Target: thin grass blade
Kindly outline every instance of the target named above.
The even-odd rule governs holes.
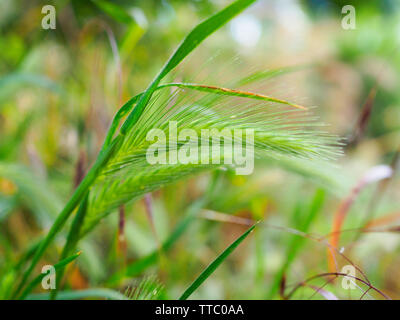
[[[218,256],[194,281],[185,291],[178,300],[186,300],[192,293],[196,291],[199,287],[220,265],[235,249],[254,229],[256,225],[253,225],[244,233],[238,238]]]
[[[23,292],[19,298],[20,300],[25,299],[30,292],[39,284],[46,275],[45,273],[42,273],[32,280]],[[81,253],[82,252],[79,252],[65,259],[54,265],[55,270],[56,272],[63,268],[70,263],[76,259]]]

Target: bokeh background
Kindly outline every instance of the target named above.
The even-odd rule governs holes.
[[[263,82],[260,91],[314,108],[314,112],[329,125],[328,131],[350,141],[344,148],[344,155],[331,166],[300,162],[258,161],[254,175],[244,177],[220,171],[216,189],[194,219],[185,220],[203,196],[214,174],[203,174],[163,188],[145,199],[126,205],[124,239],[119,238],[118,211],[110,215],[78,247],[83,251],[76,263],[68,268],[64,284],[64,289],[111,288],[122,292],[145,277],[155,278],[164,288],[159,298],[177,298],[211,261],[254,221],[263,221],[255,231],[194,294],[193,299],[283,299],[294,286],[310,277],[329,272],[326,240],[333,227],[335,216],[345,200],[352,199],[340,237],[340,251],[360,268],[374,286],[392,298],[400,298],[400,238],[396,225],[400,219],[400,193],[395,160],[400,144],[400,3],[395,0],[345,1],[320,0],[260,0],[200,45],[174,73],[175,78],[220,85],[255,71],[269,71],[276,75]],[[2,0],[0,4],[0,298],[8,298],[10,285],[22,275],[15,263],[49,228],[85,171],[95,159],[113,115],[124,102],[145,88],[186,34],[199,22],[230,2],[218,0],[72,1]],[[290,298],[306,299],[345,298],[382,299],[380,295],[358,281],[355,289],[344,290],[341,278],[326,284],[330,277],[319,277],[296,290]],[[392,178],[367,185],[354,195],[354,188],[373,167],[384,164],[395,169]],[[57,17],[56,30],[41,29],[42,7],[48,4],[55,5]],[[342,29],[342,6],[351,4],[356,9],[356,30]],[[46,254],[43,264],[56,262],[65,238],[65,232]],[[367,223],[381,228],[378,233],[361,230]],[[337,268],[350,264],[344,257],[338,257]],[[155,218],[149,220],[149,210]],[[305,232],[298,235],[294,229]],[[170,245],[160,248],[167,241]]]

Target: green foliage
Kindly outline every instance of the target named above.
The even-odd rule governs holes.
[[[178,130],[193,129],[201,136],[201,129],[216,129],[211,138],[218,138],[223,129],[227,129],[232,132],[236,129],[254,129],[254,145],[246,145],[247,148],[253,147],[256,156],[263,158],[283,159],[287,158],[314,159],[331,159],[336,157],[339,153],[337,138],[326,133],[313,130],[317,125],[308,113],[303,111],[281,109],[279,105],[248,102],[244,100],[236,101],[229,96],[223,96],[212,94],[188,94],[179,88],[171,94],[165,89],[150,100],[148,107],[138,122],[126,136],[121,147],[110,159],[92,186],[90,197],[89,210],[82,229],[83,234],[92,228],[107,214],[121,205],[167,184],[202,171],[215,169],[222,166],[223,154],[218,155],[221,159],[213,159],[213,154],[205,155],[201,153],[200,143],[208,144],[209,140],[200,141],[197,148],[199,159],[208,157],[208,164],[159,164],[149,165],[145,154],[153,142],[145,140],[147,134],[153,127],[163,130],[168,138],[169,122],[176,121],[179,125]],[[168,160],[170,152],[178,152],[173,145],[183,142],[171,141],[167,138],[167,149],[164,153]],[[225,141],[220,138],[221,148]]]
[[[0,78],[0,101],[4,99],[8,95],[16,90],[19,86],[34,86],[49,90],[50,91],[57,94],[65,94],[62,88],[56,83],[47,77],[40,75],[29,73],[24,73],[21,72],[9,74]]]
[[[337,248],[338,270],[356,256],[358,277],[367,279],[357,283],[361,298],[381,298],[369,285],[373,283],[395,299],[398,295],[394,258],[398,217],[397,175],[376,186],[363,187],[360,179],[370,166],[389,162],[395,172],[398,155],[399,95],[396,85],[396,74],[400,69],[394,50],[399,13],[394,11],[379,18],[376,4],[357,7],[357,29],[344,33],[339,22],[324,24],[326,15],[313,20],[298,2],[292,4],[293,24],[299,29],[286,29],[286,7],[278,6],[274,15],[268,15],[269,1],[260,1],[243,17],[222,28],[256,0],[237,0],[212,16],[219,4],[213,1],[62,1],[56,4],[57,30],[43,30],[40,26],[42,1],[29,3],[5,0],[0,8],[0,299],[166,299],[180,296],[183,300],[195,293],[197,297],[210,299],[315,298],[349,297],[347,292],[327,279],[326,253],[333,216],[339,216],[337,208],[346,207],[346,199],[353,199],[340,235],[342,249]],[[245,153],[254,148],[256,158],[254,175],[236,176],[237,165],[226,164],[226,154],[208,154],[198,147],[219,140],[220,146],[234,142],[232,137],[220,137],[225,128],[231,133],[237,130],[254,129],[254,144],[239,143]],[[149,164],[146,155],[153,142],[146,138],[153,128],[161,129],[167,139],[165,148],[157,155],[166,157],[185,148],[195,149],[203,163]],[[41,263],[56,265],[58,288],[49,294],[40,293]],[[199,137],[204,129],[213,129],[210,137],[185,142],[169,135],[172,122],[177,122],[177,131],[192,129]],[[253,25],[261,30],[260,41],[253,47],[244,46],[237,31]],[[252,245],[232,256],[233,250],[247,237],[259,220]],[[358,131],[359,141],[351,143],[325,131],[352,136]],[[326,6],[309,2],[310,11],[329,13]],[[359,229],[370,219],[379,230]],[[182,39],[181,43],[167,61],[170,48]],[[377,94],[362,106],[372,87]],[[340,19],[338,1],[331,18]],[[329,131],[319,118],[333,124]],[[141,197],[151,192],[151,200],[141,201]],[[210,16],[193,28],[193,21]],[[227,248],[214,260],[221,247]],[[82,250],[79,260],[73,253]],[[393,1],[385,1],[385,11]]]
[[[107,163],[110,158],[121,146],[124,141],[124,135],[131,132],[129,130],[139,119],[157,86],[162,79],[174,68],[197,46],[207,37],[216,30],[256,0],[238,0],[210,18],[200,24],[189,34],[178,48],[158,75],[139,100],[134,110],[128,117],[121,128],[120,134],[105,150],[101,150],[99,156],[91,169],[80,184],[67,204],[61,212],[46,237],[41,243],[32,260],[31,264],[25,273],[15,293],[16,295],[22,289],[33,269],[46,249],[60,230],[78,204],[83,198],[91,185],[98,175],[103,166]]]
[[[39,224],[47,227],[62,207],[61,199],[52,191],[50,186],[40,177],[32,173],[29,169],[24,166],[6,162],[0,162],[0,176],[9,180],[15,184],[16,190],[12,198],[8,197],[3,198],[3,208],[0,215],[0,219],[5,217],[7,211],[7,207],[12,206],[14,197],[16,197],[31,209]]]
[[[304,233],[308,233],[311,225],[318,216],[319,212],[321,211],[325,196],[325,192],[319,188],[315,193],[314,197],[307,211],[305,216],[303,216],[304,212],[298,207],[295,208],[294,213],[294,224],[298,230]],[[269,294],[269,298],[274,297],[278,290],[282,278],[286,276],[286,272],[294,261],[301,248],[305,241],[303,237],[292,235],[288,244],[287,249],[286,255],[286,260],[284,264],[280,269],[278,273],[275,277],[275,281],[271,288],[271,290]]]
[[[255,227],[255,225],[250,228],[238,238],[219,255],[194,281],[185,291],[179,298],[181,300],[186,300],[192,293],[196,291],[201,284],[215,271],[218,267],[235,249],[253,230]]]
[[[46,275],[46,273],[42,273],[33,279],[21,294],[19,298],[20,299],[25,299],[30,292],[39,284]],[[53,266],[56,272],[57,273],[61,269],[65,268],[65,266],[74,261],[80,254],[80,252],[77,253],[69,257],[62,260]]]

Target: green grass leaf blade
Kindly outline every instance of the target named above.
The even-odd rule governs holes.
[[[183,89],[188,89],[221,95],[231,96],[235,96],[252,99],[278,103],[280,104],[284,104],[300,109],[307,109],[304,107],[286,100],[275,98],[271,96],[264,95],[251,92],[214,86],[190,83],[168,83],[158,86],[154,91],[170,87],[175,87]],[[122,106],[118,111],[114,117],[104,142],[103,149],[108,146],[111,142],[114,135],[117,129],[121,119],[125,116],[132,110],[136,103],[144,94],[144,92],[142,92],[137,95],[133,97]]]
[[[218,256],[194,281],[185,291],[178,300],[186,300],[193,292],[197,290],[200,285],[215,271],[218,267],[234,250],[248,235],[252,232],[256,225],[253,225],[244,233],[238,238]]]
[[[191,204],[185,216],[176,227],[169,237],[165,241],[162,245],[160,249],[164,252],[168,251],[171,248],[187,229],[194,220],[196,216],[199,211],[207,201],[203,198]],[[112,275],[108,281],[109,285],[115,285],[121,279],[125,277],[132,277],[136,276],[142,272],[150,266],[156,263],[158,259],[159,252],[160,251],[156,250],[151,253],[140,259],[130,264],[123,270]]]
[[[117,5],[110,1],[98,0],[92,0],[92,4],[93,3],[104,12],[118,22],[124,23],[125,24],[129,24],[133,21],[134,21],[132,17],[121,7]]]
[[[278,291],[281,280],[284,275],[292,264],[304,243],[304,237],[293,236],[290,240],[286,254],[286,260],[284,264],[278,273],[275,277],[275,280],[269,292],[269,298],[273,298],[273,297]],[[302,214],[301,220],[301,225],[298,226],[299,230],[306,233],[308,232],[312,223],[318,216],[318,214],[321,210],[325,200],[325,191],[322,189],[318,189],[315,194],[312,200],[306,216],[305,217]],[[304,212],[299,212],[301,214]]]
[[[42,240],[38,240],[40,241],[35,242],[29,246],[26,250],[21,256],[17,262],[14,266],[14,268],[16,271],[20,271],[23,266],[32,258],[35,252],[39,247],[41,243]]]
[[[253,99],[258,100],[273,102],[281,104],[285,104],[297,108],[302,109],[306,109],[305,107],[298,105],[288,101],[261,94],[245,91],[215,86],[203,85],[199,84],[181,83],[173,83],[160,86],[157,89],[164,87],[173,86],[185,89],[189,89],[211,93],[221,95],[234,96]]]
[[[19,298],[20,300],[25,299],[30,292],[39,284],[46,275],[45,273],[42,273],[32,280],[23,292]],[[80,254],[80,252],[77,253],[61,261],[54,265],[55,270],[56,272],[63,268],[70,263],[76,259]]]
[[[119,145],[120,139],[116,139],[106,150],[104,153],[100,154],[95,163],[76,190],[53,224],[46,237],[41,243],[35,254],[29,267],[25,272],[14,294],[14,296],[18,294],[23,287],[29,276],[40,259],[44,252],[64,225],[67,220],[77,205],[81,202],[90,186],[97,176],[102,167],[108,160],[115,150]]]
[[[61,261],[67,257],[75,248],[79,240],[79,236],[81,227],[85,216],[87,212],[88,194],[87,194],[81,204],[75,217],[73,221],[67,237],[67,240],[64,246],[60,259]],[[61,283],[62,278],[64,274],[64,268],[60,268],[60,269],[57,273],[57,283]],[[57,286],[55,290],[52,291],[50,296],[52,300],[56,298],[60,286]]]
[[[230,5],[223,9],[195,27],[186,37],[162,70],[159,77],[162,78],[170,72],[174,68],[192,51],[206,38],[225,24],[257,0],[237,0]]]
[[[110,142],[111,143],[115,133],[118,128],[121,119],[129,113],[133,108],[138,100],[142,97],[143,93],[143,92],[133,97],[128,101],[118,110],[113,119],[109,129],[103,145],[102,150],[106,150],[104,149],[109,146]]]
[[[192,51],[204,40],[210,35],[225,24],[230,20],[241,12],[256,1],[254,0],[238,0],[233,3],[196,26],[186,37],[181,44],[149,86],[139,101],[135,109],[130,114],[124,123],[121,128],[121,134],[125,135],[133,125],[138,121],[153,93],[156,89],[163,78],[173,69]]]
[[[47,90],[60,95],[66,94],[65,93],[64,89],[58,84],[49,78],[45,76],[38,74],[22,72],[15,72],[4,76],[0,78],[0,99],[4,98],[9,94],[15,92],[15,89],[19,87],[26,87],[27,85],[31,86],[40,87]]]
[[[325,197],[325,193],[322,189],[318,189],[315,194],[312,200],[309,208],[308,213],[305,217],[302,217],[301,224],[298,228],[303,232],[308,232],[312,223],[316,218],[321,209],[324,202]],[[293,237],[288,250],[287,257],[287,261],[284,268],[286,271],[287,265],[293,262],[295,257],[299,251],[305,239],[304,238],[295,236]]]

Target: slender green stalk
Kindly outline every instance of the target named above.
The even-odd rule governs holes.
[[[39,247],[42,240],[38,240],[40,241],[36,242],[27,249],[25,253],[24,253],[16,264],[14,268],[17,272],[18,271],[23,267],[25,263],[31,259],[35,252]]]
[[[101,170],[115,150],[118,150],[123,141],[126,134],[139,119],[153,94],[162,79],[205,39],[211,34],[257,0],[237,0],[195,27],[184,40],[140,98],[136,106],[130,114],[120,129],[120,133],[109,146],[105,144],[98,157],[95,163],[78,187],[68,202],[55,221],[46,237],[41,243],[32,260],[31,264],[24,274],[13,296],[17,296],[42,256],[44,252],[64,225],[71,214],[81,201],[96,178]],[[108,138],[113,135],[107,135]]]
[[[305,239],[297,236],[293,236],[290,240],[288,244],[286,254],[285,253],[286,258],[285,262],[275,276],[275,279],[268,293],[267,299],[273,299],[278,292],[281,281],[287,271],[297,256],[303,244]],[[321,189],[317,189],[309,207],[308,212],[298,211],[296,207],[296,214],[301,215],[301,220],[297,224],[301,224],[295,227],[304,232],[308,232],[310,227],[314,221],[317,217],[324,203],[325,196],[325,192]]]
[[[105,165],[115,150],[115,149],[119,147],[122,142],[122,137],[117,137],[111,144],[104,153],[100,154],[95,163],[78,187],[52,226],[45,239],[41,243],[39,247],[35,252],[35,254],[29,267],[25,272],[13,296],[15,298],[23,287],[25,283],[42,256],[44,252],[61,229],[73,211],[80,202],[97,176],[103,165]]]
[[[81,226],[87,211],[88,201],[89,194],[87,194],[82,202],[74,219],[71,226],[67,239],[60,257],[60,261],[61,260],[65,259],[75,248],[79,240]],[[56,289],[51,292],[50,296],[51,300],[55,299],[61,285],[61,281],[64,274],[65,268],[61,268],[57,273],[56,281],[57,285]]]
[[[185,291],[178,300],[185,300],[210,276],[218,267],[234,250],[248,235],[252,232],[256,225],[253,225],[244,233],[238,238],[228,247],[208,266],[194,281]]]
[[[167,252],[180,238],[188,228],[195,219],[198,213],[204,206],[206,202],[206,198],[201,198],[192,204],[183,218],[176,227],[168,238],[162,243],[161,248],[161,252]],[[156,248],[156,250],[136,261],[130,264],[124,269],[113,274],[108,281],[108,285],[115,285],[119,283],[121,279],[136,276],[142,272],[147,268],[157,262],[159,256],[160,250]]]
[[[120,132],[124,136],[137,121],[143,112],[148,102],[162,79],[173,69],[192,51],[205,39],[214,32],[225,24],[257,0],[238,0],[198,25],[188,34],[181,44],[149,86],[139,100],[134,110],[130,114],[122,126]]]
[[[25,299],[28,294],[39,284],[46,275],[45,273],[42,273],[39,275],[28,285],[19,298],[20,300]],[[80,254],[80,252],[79,252],[67,258],[54,265],[54,268],[57,273],[61,268],[63,268],[70,263],[76,259]]]

